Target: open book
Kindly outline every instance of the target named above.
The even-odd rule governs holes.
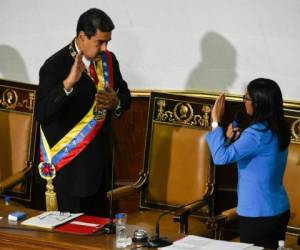
[[[48,229],[52,229],[57,226],[63,224],[80,216],[84,214],[82,213],[75,213],[63,212],[55,211],[51,211],[49,212],[45,212],[37,216],[32,217],[20,223],[23,225],[36,227]]]

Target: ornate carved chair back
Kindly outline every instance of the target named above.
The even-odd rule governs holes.
[[[36,125],[34,121],[34,105],[36,90],[36,86],[32,85],[1,80],[0,81],[0,122],[1,126],[0,133],[0,192],[1,196],[8,195],[23,203],[30,202],[31,196],[31,177],[30,172],[34,156]]]
[[[214,186],[214,168],[211,164],[210,155],[205,139],[205,135],[210,128],[210,117],[211,105],[208,100],[199,102],[199,99],[181,95],[151,92],[149,112],[144,167],[144,171],[148,173],[148,181],[146,187],[142,190],[141,197],[141,208],[148,208],[173,209],[175,207],[208,197],[208,203],[197,214],[204,217],[208,217],[212,215],[213,211],[212,194]]]

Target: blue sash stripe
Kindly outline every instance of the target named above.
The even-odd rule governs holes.
[[[109,75],[108,71],[109,72],[107,60],[107,55],[106,53],[102,53],[101,56],[102,61],[103,73],[105,83],[105,87],[109,86]]]
[[[52,160],[52,164],[56,165],[57,163],[71,152],[90,132],[95,126],[97,123],[96,119],[94,117],[72,140],[70,143],[60,150],[57,154],[53,156]]]

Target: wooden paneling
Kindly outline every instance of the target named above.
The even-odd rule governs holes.
[[[115,174],[116,180],[115,185],[122,185],[132,183],[136,181],[139,175],[139,172],[143,170],[144,152],[145,145],[146,131],[148,108],[148,97],[133,97],[130,109],[120,118],[113,117],[113,127],[115,138],[115,167],[116,171]]]
[[[125,112],[121,118],[114,117],[112,122],[113,126],[115,146],[115,186],[120,186],[134,183],[138,178],[139,174],[143,169],[145,144],[149,97],[133,97],[131,106],[129,110]],[[129,213],[130,212],[137,211],[139,206],[139,193],[134,195],[118,200],[114,206],[116,213],[120,211]]]

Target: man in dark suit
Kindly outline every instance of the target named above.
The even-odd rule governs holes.
[[[109,16],[99,9],[89,9],[80,16],[77,26],[77,36],[71,43],[47,59],[41,68],[36,107],[36,117],[41,126],[41,133],[45,135],[41,145],[41,161],[48,162],[56,168],[56,176],[54,180],[54,184],[60,211],[81,212],[94,215],[105,216],[107,211],[106,193],[111,176],[111,148],[111,115],[119,116],[130,107],[130,92],[121,74],[118,62],[114,54],[107,50],[108,43],[111,39],[111,35],[114,25]],[[47,151],[42,144],[47,144],[52,151],[47,156]]]

